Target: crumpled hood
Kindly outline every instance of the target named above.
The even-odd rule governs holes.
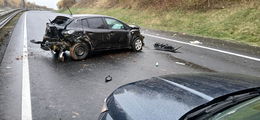
[[[109,110],[109,114],[115,119],[119,119],[121,120],[125,119],[144,120],[172,120],[179,119],[183,115],[192,109],[209,101],[213,99],[233,92],[256,87],[260,87],[260,79],[256,77],[244,76],[246,75],[232,74],[207,73],[203,74],[176,75],[169,75],[165,76],[157,77],[128,84],[121,87],[117,89],[108,97],[107,101],[107,105]]]

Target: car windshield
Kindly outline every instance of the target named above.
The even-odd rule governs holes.
[[[252,99],[241,103],[237,105],[223,111],[211,117],[209,120],[259,120],[260,116],[260,97],[257,97]]]

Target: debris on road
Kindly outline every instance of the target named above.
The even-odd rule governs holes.
[[[73,114],[78,116],[81,115],[77,112],[72,111]]]
[[[42,41],[30,40],[31,43],[38,44],[42,44]]]
[[[112,78],[109,74],[106,78],[105,76],[105,81],[106,83],[112,81]]]
[[[197,41],[190,41],[190,44],[202,44],[202,42],[195,40]]]
[[[157,61],[155,65],[157,68],[159,65],[159,63]]]
[[[16,60],[22,60],[23,58],[23,56],[20,56],[16,57]]]
[[[74,116],[73,114],[72,118],[76,118],[75,114]]]
[[[12,68],[8,66],[5,68],[9,69]]]
[[[175,53],[178,53],[178,51],[176,51],[182,47],[182,46],[176,48],[167,44],[157,43],[155,43],[154,46],[155,49],[158,50],[167,51]]]
[[[176,64],[183,65],[183,66],[187,64],[180,62],[175,62]]]

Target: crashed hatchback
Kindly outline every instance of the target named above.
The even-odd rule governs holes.
[[[112,17],[101,15],[96,15],[86,14],[84,15],[62,16],[58,16],[53,20],[46,24],[46,32],[42,42],[40,42],[42,49],[49,51],[49,50],[59,55],[59,60],[64,60],[64,52],[70,51],[70,56],[75,60],[80,60],[84,59],[88,56],[91,51],[96,51],[116,49],[128,48],[132,49],[137,52],[142,50],[143,45],[144,45],[143,41],[144,37],[140,33],[140,28],[136,26],[132,25],[128,25],[123,22]]]

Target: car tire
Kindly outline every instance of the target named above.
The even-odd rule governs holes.
[[[90,50],[87,44],[83,43],[78,43],[74,44],[71,48],[70,46],[70,54],[73,60],[82,60],[86,58],[89,54]]]
[[[143,45],[143,41],[139,38],[135,38],[133,41],[132,45],[132,49],[136,52],[138,52],[142,50]]]

